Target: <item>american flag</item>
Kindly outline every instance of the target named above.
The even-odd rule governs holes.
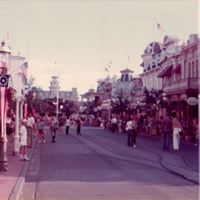
[[[106,66],[105,71],[108,72],[109,72],[108,68]]]
[[[0,99],[1,97],[0,104],[0,108],[1,124],[1,136],[3,137],[4,132],[5,128],[6,119],[7,115],[7,110],[8,106],[7,101],[7,94],[8,90],[7,87],[0,87]]]
[[[160,23],[157,22],[157,29],[163,31],[161,32],[165,32],[163,28],[160,24]]]

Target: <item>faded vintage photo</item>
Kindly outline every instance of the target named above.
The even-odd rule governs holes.
[[[0,0],[0,200],[159,200],[199,200],[199,157],[200,71],[199,0],[26,0]]]

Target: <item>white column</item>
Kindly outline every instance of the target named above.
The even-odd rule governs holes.
[[[19,128],[20,122],[20,118],[19,114],[20,116],[19,110],[20,112],[19,106],[20,108],[20,100],[18,97],[16,100],[16,111],[15,124],[15,128],[14,143],[14,148],[13,155],[14,155],[19,152]]]
[[[24,112],[23,111],[24,101],[21,101],[20,104],[20,120],[23,119],[24,115],[23,116]]]
[[[58,119],[59,105],[59,75],[57,76],[57,80],[56,93],[56,116]]]

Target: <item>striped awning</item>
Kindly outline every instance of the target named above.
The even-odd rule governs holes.
[[[171,65],[169,66],[168,66],[161,71],[158,75],[158,77],[171,76],[172,72],[172,67],[174,66]]]

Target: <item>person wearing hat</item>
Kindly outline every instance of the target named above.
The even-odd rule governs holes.
[[[29,160],[27,156],[27,131],[26,127],[27,121],[26,119],[22,119],[21,122],[20,130],[19,134],[20,138],[19,136],[20,148],[19,152],[20,154],[20,160],[24,160],[27,161]]]

